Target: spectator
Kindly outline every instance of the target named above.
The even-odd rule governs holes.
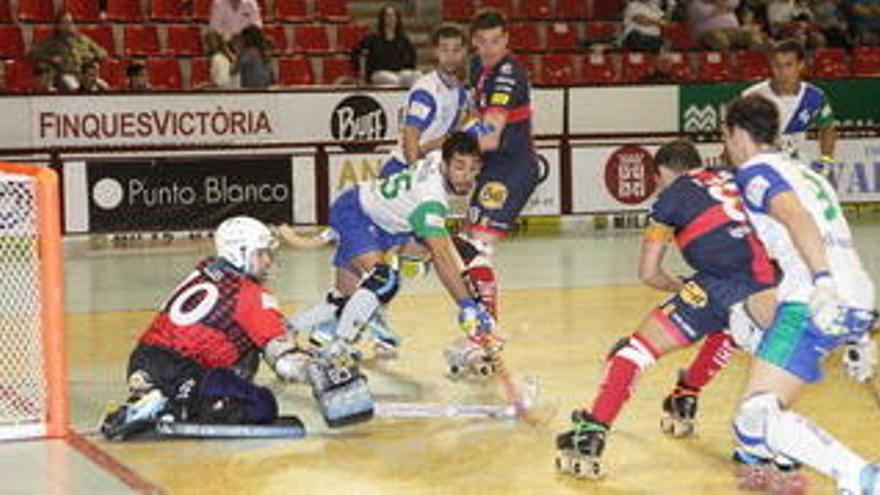
[[[363,74],[368,82],[379,85],[391,85],[408,87],[412,85],[419,75],[415,70],[416,62],[416,51],[414,46],[406,35],[399,11],[393,5],[386,5],[379,11],[377,26],[377,31],[368,35],[355,46],[352,53],[352,60],[357,72]],[[364,68],[360,68],[362,56],[365,61]]]
[[[109,89],[108,83],[99,77],[99,68],[98,64],[92,61],[84,63],[81,68],[81,72],[79,92],[84,93],[95,93],[104,92]]]
[[[144,62],[140,61],[134,61],[126,68],[126,73],[128,80],[127,85],[127,89],[133,91],[146,91],[150,90],[149,79],[147,68]]]
[[[43,93],[54,93],[59,91],[55,85],[54,76],[55,71],[46,63],[37,63],[34,70],[34,74],[37,84],[36,91]]]
[[[880,0],[849,0],[849,5],[852,23],[854,29],[859,43],[869,45],[876,45],[880,44]]]
[[[230,41],[235,36],[243,32],[246,27],[253,26],[262,28],[263,24],[259,6],[256,0],[214,0],[212,5],[209,26],[210,29],[220,34],[225,41]]]
[[[663,44],[662,30],[666,25],[663,12],[652,0],[630,0],[625,8],[624,17],[623,47],[630,50],[658,52]]]
[[[750,48],[755,44],[749,31],[742,28],[735,13],[739,0],[690,0],[687,7],[689,23],[693,39],[708,49],[719,51],[734,49],[745,49]]]
[[[826,40],[828,46],[839,48],[851,49],[853,44],[852,39],[849,32],[846,18],[839,8],[839,4],[840,0],[812,0],[810,5],[813,15],[813,22],[817,29],[821,31]]]
[[[240,87],[238,77],[232,77],[232,65],[236,56],[230,44],[225,41],[220,34],[214,31],[209,31],[205,37],[205,43],[210,62],[210,87],[225,89]]]
[[[771,35],[775,40],[792,39],[807,47],[823,47],[825,43],[824,37],[819,30],[812,25],[812,13],[806,3],[801,0],[770,0],[767,5],[767,14]]]
[[[676,77],[673,68],[673,62],[671,57],[668,53],[662,52],[656,56],[654,68],[651,72],[642,77],[638,82],[649,84],[666,84],[676,82]]]
[[[739,16],[742,28],[748,32],[752,39],[753,46],[761,47],[770,46],[769,36],[766,32],[764,23],[759,20],[757,11],[749,8],[741,9]]]
[[[260,29],[255,26],[249,26],[232,41],[238,55],[231,69],[231,75],[240,77],[240,87],[250,89],[263,89],[269,87],[274,81],[271,65],[270,44]]]
[[[86,62],[99,62],[107,56],[107,52],[100,46],[88,37],[77,32],[72,15],[67,12],[62,12],[56,19],[55,28],[50,38],[43,43],[35,46],[32,53],[33,58],[49,67],[56,87],[64,91],[76,91],[80,86],[81,69]]]

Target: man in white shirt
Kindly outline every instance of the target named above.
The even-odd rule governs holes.
[[[663,41],[662,30],[666,23],[664,19],[663,12],[658,5],[651,0],[630,0],[627,5],[624,14],[623,47],[633,50],[657,52],[662,47]]]
[[[252,25],[262,29],[263,24],[259,6],[256,0],[214,0],[212,5],[209,25],[210,29],[217,32],[222,36],[224,40],[228,41],[248,27]]]

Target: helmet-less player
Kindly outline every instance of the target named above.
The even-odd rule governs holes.
[[[130,356],[128,368],[128,386],[131,395],[127,403],[106,415],[101,430],[107,438],[122,440],[153,427],[160,415],[182,422],[208,424],[268,424],[278,419],[278,406],[274,394],[267,388],[255,385],[251,380],[258,364],[252,360],[259,352],[280,378],[290,381],[303,379],[306,359],[286,338],[283,319],[275,297],[262,286],[272,266],[276,241],[270,230],[257,219],[239,216],[227,219],[218,226],[214,235],[216,256],[204,259],[174,290],[162,306]]]
[[[779,132],[782,149],[792,158],[808,163],[816,170],[827,173],[827,169],[834,161],[834,155],[837,136],[833,111],[825,93],[818,87],[801,79],[805,68],[805,51],[802,45],[794,40],[785,40],[773,45],[770,63],[771,77],[744,90],[743,95],[758,94],[775,103],[779,112]],[[817,128],[820,156],[808,156],[805,152],[806,132],[813,128]]]
[[[751,224],[784,274],[777,291],[778,304],[773,324],[764,334],[752,363],[745,393],[736,414],[733,429],[737,444],[735,458],[746,465],[745,474],[759,473],[778,459],[803,463],[834,479],[840,494],[880,494],[880,465],[872,465],[804,417],[789,409],[797,392],[805,385],[821,380],[821,361],[832,350],[849,342],[865,342],[876,316],[874,285],[863,268],[848,225],[835,193],[827,179],[776,151],[779,115],[776,105],[759,95],[750,95],[736,100],[728,107],[723,132],[726,150],[736,168],[736,178]]]

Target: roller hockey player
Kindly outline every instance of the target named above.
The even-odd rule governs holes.
[[[266,226],[254,218],[239,216],[222,221],[214,235],[216,256],[205,259],[174,290],[139,341],[130,358],[128,368],[129,399],[125,404],[108,413],[102,422],[101,431],[107,439],[124,440],[153,428],[161,418],[166,430],[174,430],[170,423],[189,425],[270,425],[279,421],[277,400],[269,389],[256,385],[251,381],[259,362],[256,358],[259,352],[280,378],[289,381],[304,380],[308,357],[289,342],[284,331],[283,318],[275,297],[262,286],[273,263],[274,237]],[[286,426],[297,425],[301,431],[303,426],[294,416],[281,421]]]
[[[475,299],[462,277],[463,265],[445,227],[449,196],[469,194],[481,165],[478,144],[473,137],[461,132],[451,135],[443,144],[442,153],[431,153],[414,168],[400,172],[380,181],[358,185],[339,196],[331,206],[330,224],[338,239],[334,264],[336,268],[336,294],[330,302],[322,302],[291,317],[288,321],[294,331],[306,331],[331,314],[338,312],[338,325],[333,325],[321,336],[311,335],[310,339],[331,354],[352,354],[351,348],[375,313],[392,300],[398,290],[400,275],[396,267],[386,262],[388,253],[393,251],[413,236],[424,244],[430,252],[436,272],[444,286],[459,306],[459,324],[471,344],[485,350],[493,340],[494,321],[484,307]]]
[[[863,268],[848,225],[833,188],[823,177],[789,158],[775,148],[778,136],[779,112],[773,103],[758,94],[735,99],[728,108],[723,134],[727,152],[736,168],[736,179],[751,224],[782,271],[773,323],[764,334],[753,359],[746,389],[733,422],[733,432],[737,443],[734,458],[742,464],[741,479],[744,488],[771,489],[786,493],[795,493],[804,489],[803,479],[774,476],[774,465],[789,466],[802,463],[834,479],[839,495],[880,495],[880,465],[870,464],[806,418],[790,409],[795,395],[806,384],[821,380],[821,360],[836,347],[861,340],[872,327],[876,318],[874,285]]]
[[[705,340],[699,353],[687,371],[681,374],[675,389],[662,403],[666,416],[660,424],[665,432],[680,436],[692,434],[699,391],[726,363],[733,350],[731,338],[725,331],[732,306],[749,298],[756,311],[772,312],[772,288],[777,281],[777,274],[766,252],[749,227],[730,172],[702,168],[702,161],[695,147],[688,141],[675,141],[660,147],[655,158],[661,191],[651,210],[642,248],[639,270],[641,280],[654,289],[676,293],[650,313],[635,333],[620,340],[610,351],[598,393],[590,409],[576,410],[572,415],[572,428],[557,437],[557,466],[562,472],[581,477],[599,478],[603,471],[600,461],[609,428],[632,392],[639,375],[665,354]],[[697,273],[682,280],[671,276],[661,267],[667,244],[674,239],[685,260]]]

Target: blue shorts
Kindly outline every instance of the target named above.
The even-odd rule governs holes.
[[[392,175],[405,170],[409,168],[407,164],[401,161],[395,156],[391,155],[385,162],[380,169],[379,176],[381,178],[386,178]]]
[[[804,303],[786,302],[778,305],[772,326],[764,335],[757,352],[756,357],[785,370],[809,383],[818,382],[822,377],[821,362],[826,355],[840,345],[856,340],[872,328],[875,318],[874,313],[866,310],[850,308],[845,309],[843,313],[843,326],[849,331],[838,335],[829,335],[822,332],[811,319],[808,306]]]
[[[336,253],[333,262],[334,266],[344,268],[349,266],[352,259],[367,252],[377,251],[383,253],[396,246],[405,244],[411,237],[411,233],[397,234],[391,234],[375,224],[363,210],[359,200],[358,187],[353,187],[339,196],[330,207],[329,216],[330,227],[336,232],[338,239]]]
[[[506,233],[520,214],[540,181],[540,171],[537,156],[531,151],[516,154],[496,153],[488,155],[478,176],[475,190],[471,198],[468,218],[470,225],[481,225],[495,231]]]
[[[766,284],[746,279],[735,279],[706,274],[701,272],[687,279],[683,288],[655,309],[653,314],[667,329],[674,338],[682,345],[688,345],[701,339],[707,335],[725,330],[728,326],[730,307],[754,294],[772,287]]]

